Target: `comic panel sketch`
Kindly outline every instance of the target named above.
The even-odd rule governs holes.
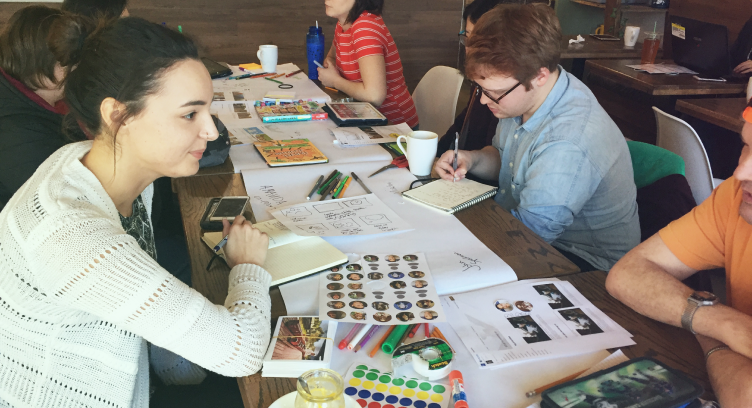
[[[282,214],[287,217],[308,216],[313,214],[306,208],[304,207],[292,207],[285,209],[281,210]]]
[[[320,213],[325,213],[342,209],[342,207],[340,203],[334,202],[330,203],[313,205],[314,208]]]
[[[330,223],[334,228],[339,229],[351,229],[358,228],[361,226],[352,219],[342,219],[344,220],[333,221],[335,222],[330,222]]]
[[[322,234],[329,230],[328,229],[327,227],[320,223],[315,224],[297,225],[297,229],[298,228],[304,231],[315,234]]]
[[[354,207],[366,207],[374,205],[370,203],[367,199],[363,198],[358,198],[350,200],[346,201],[341,202],[349,207],[353,208]]]
[[[388,224],[392,222],[383,214],[373,214],[371,215],[362,216],[360,217],[366,224],[371,225],[377,225]]]

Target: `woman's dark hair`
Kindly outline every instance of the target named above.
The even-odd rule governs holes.
[[[511,3],[511,1],[499,0],[475,0],[466,6],[463,15],[463,20],[468,20],[474,24],[486,13],[500,4]]]
[[[58,83],[54,74],[56,59],[48,45],[48,38],[52,25],[62,17],[61,11],[44,6],[29,6],[15,12],[8,22],[5,30],[0,35],[0,68],[10,76],[18,80],[33,90],[44,88],[43,82],[45,77],[54,84]]]
[[[68,12],[85,16],[91,18],[119,18],[125,9],[127,4],[127,0],[64,0],[61,7],[61,10]]]
[[[102,102],[107,98],[113,98],[124,105],[125,109],[115,121],[115,129],[108,129],[114,137],[120,124],[128,118],[138,115],[145,108],[145,98],[160,91],[160,79],[174,64],[187,59],[198,59],[197,49],[192,41],[179,33],[157,24],[133,17],[111,20],[100,20],[97,26],[91,19],[80,16],[69,15],[59,20],[50,36],[50,48],[64,66],[76,66],[65,78],[65,99],[75,121],[67,120],[67,126],[82,125],[91,135],[98,135],[104,131],[100,108]]]
[[[348,15],[345,23],[353,23],[362,13],[366,11],[373,14],[380,16],[382,13],[383,8],[384,0],[356,0]]]

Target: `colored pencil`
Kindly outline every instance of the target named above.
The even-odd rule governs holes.
[[[380,326],[373,325],[371,328],[361,340],[354,348],[354,352],[358,351],[365,346],[367,342],[371,339]]]
[[[439,327],[434,326],[434,328],[432,332],[432,337],[435,337],[440,339],[447,343],[447,346],[448,344],[454,353],[454,349],[438,328]]]
[[[345,348],[352,338],[355,335],[362,325],[363,324],[355,324],[355,325],[348,334],[340,343],[338,347],[341,350]]]
[[[397,326],[390,326],[389,328],[383,336],[371,351],[369,354],[369,357],[373,358],[378,351],[379,350],[381,350],[382,345],[394,329]]]
[[[301,69],[300,69],[296,71],[288,74],[284,77],[290,77],[299,73],[303,72],[304,71]]]
[[[421,325],[422,324],[416,324],[409,332],[408,336],[409,338],[413,338],[417,332]]]
[[[404,344],[405,341],[408,337],[409,332],[413,329],[415,325],[410,325],[410,327],[405,332],[401,338],[399,342],[396,343],[396,345],[395,349],[400,346]]]
[[[424,330],[425,338],[429,338],[430,337],[429,328],[429,324],[427,323],[425,323]]]
[[[587,369],[575,373],[543,386],[539,387],[534,390],[527,392],[526,395],[529,399],[541,393],[546,390],[555,386],[575,379],[587,371]]]

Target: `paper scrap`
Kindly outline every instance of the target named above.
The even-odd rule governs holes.
[[[575,39],[571,39],[569,40],[569,44],[581,43],[582,42],[586,40],[580,35],[577,35],[577,38]]]
[[[409,134],[412,130],[405,122],[397,125],[365,127],[349,127],[332,129],[332,133],[341,145],[347,147],[374,144],[395,142],[398,136]]]
[[[682,66],[674,64],[639,64],[635,65],[625,65],[639,71],[643,71],[649,74],[691,74],[696,75],[698,73]]]
[[[386,232],[405,231],[413,228],[387,206],[374,194],[331,200],[310,202],[281,207],[272,210],[270,214],[280,221],[292,231],[299,235],[308,236],[340,236],[377,234]]]

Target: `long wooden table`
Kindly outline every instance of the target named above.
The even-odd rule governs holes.
[[[744,120],[741,115],[747,105],[746,98],[710,98],[706,99],[681,99],[676,102],[676,110],[680,112],[738,133],[740,133],[744,124]]]
[[[579,273],[575,266],[492,200],[487,200],[457,214],[458,219],[485,244],[512,267],[520,279],[555,277],[570,281],[591,301],[634,335],[637,345],[623,350],[629,357],[652,356],[689,374],[710,389],[700,349],[690,334],[681,330],[652,321],[632,311],[608,295],[605,290],[605,273],[599,271]],[[227,195],[245,195],[245,188],[240,174],[216,174],[172,180],[178,196],[191,258],[193,287],[214,303],[222,304],[227,294],[229,269],[222,263],[216,263],[208,272],[205,267],[211,256],[211,252],[200,240],[199,220],[210,198]],[[295,380],[284,378],[265,378],[258,374],[238,379],[245,407],[267,407],[278,398],[295,390]],[[278,289],[274,288],[270,291],[273,318],[286,315],[284,302]]]
[[[633,48],[625,47],[623,40],[615,41],[604,41],[598,40],[586,34],[581,35],[586,41],[570,44],[569,39],[576,39],[577,35],[567,35],[563,36],[561,44],[561,59],[622,59],[641,58],[642,44],[638,42]]]

